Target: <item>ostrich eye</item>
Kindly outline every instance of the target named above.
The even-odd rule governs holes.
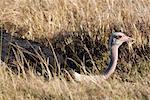
[[[119,39],[123,36],[114,36],[114,38]]]

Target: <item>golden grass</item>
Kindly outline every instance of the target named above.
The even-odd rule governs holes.
[[[40,77],[35,76],[31,72],[28,78],[24,78],[18,75],[13,75],[11,72],[7,71],[5,66],[4,66],[0,68],[0,77],[1,75],[0,82],[0,99],[3,100],[30,100],[35,100],[35,99],[39,100],[60,99],[70,99],[72,100],[77,99],[86,100],[93,99],[97,100],[102,99],[118,99],[129,100],[127,99],[133,100],[137,99],[148,100],[150,99],[150,85],[149,81],[150,77],[149,73],[148,76],[140,78],[141,79],[134,82],[121,82],[114,78],[103,82],[99,85],[92,83],[88,84],[82,83],[77,83],[73,81],[67,82],[62,76],[61,80],[57,78],[52,79],[54,80],[44,81],[44,79]]]
[[[97,35],[103,40],[103,44],[106,45],[108,38],[110,32],[117,31],[122,31],[127,32],[128,35],[131,35],[137,40],[135,46],[143,45],[150,46],[150,34],[149,30],[150,20],[150,1],[148,0],[89,0],[0,0],[0,25],[4,27],[8,33],[11,33],[22,38],[25,38],[33,40],[45,38],[52,39],[56,36],[60,34],[70,34],[66,32],[87,31],[86,32],[93,38]],[[103,82],[99,85],[93,83],[89,84],[70,82],[66,81],[62,76],[60,81],[57,76],[53,80],[46,81],[41,77],[37,77],[31,72],[26,76],[19,75],[15,75],[8,71],[6,66],[0,66],[0,100],[31,100],[35,99],[39,100],[44,99],[77,99],[82,100],[93,99],[97,100],[102,99],[115,99],[133,100],[137,99],[148,100],[150,99],[150,79],[149,68],[150,64],[149,61],[141,61],[136,65],[127,77],[129,81],[121,81],[116,73],[113,78]],[[142,69],[141,73],[136,70],[143,68]],[[126,67],[132,67],[128,63]]]
[[[147,41],[143,39],[145,35],[149,36],[149,22],[150,18],[149,13],[150,15],[149,6],[149,0],[123,1],[125,0],[86,0],[88,1],[82,0],[54,0],[56,1],[50,0],[1,0],[0,5],[0,22],[3,23],[7,31],[11,32],[15,32],[20,35],[24,35],[30,39],[34,39],[36,38],[47,37],[52,38],[59,33],[67,32],[80,31],[86,31],[92,36],[96,34],[100,34],[102,38],[106,38],[107,39],[109,33],[113,31],[118,31],[120,30],[126,32],[131,35],[132,35],[137,39],[139,44],[146,43],[147,43]]]

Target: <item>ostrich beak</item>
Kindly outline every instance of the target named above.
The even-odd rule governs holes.
[[[125,42],[128,42],[133,44],[135,41],[135,39],[127,36],[124,38]]]

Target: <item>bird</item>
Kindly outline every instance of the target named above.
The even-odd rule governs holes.
[[[54,58],[53,54],[54,50],[51,49],[52,47],[51,48],[40,44],[40,43],[32,41],[27,41],[29,40],[13,37],[7,33],[3,33],[2,38],[3,42],[2,43],[2,53],[1,58],[0,65],[7,65],[8,62],[9,63],[8,66],[14,70],[17,68],[18,68],[15,62],[15,61],[17,62],[17,58],[16,60],[15,56],[14,52],[21,51],[23,54],[25,59],[30,62],[34,64],[35,64],[35,69],[38,73],[42,73],[42,66],[40,65],[43,61],[40,59],[44,57],[50,60],[47,66],[52,65],[52,66],[55,65],[55,59],[59,59],[58,60],[58,65],[64,62],[63,57],[63,56],[56,52],[56,58]],[[83,75],[71,70],[72,71],[69,71],[74,80],[79,81],[98,80],[101,79],[107,79],[114,71],[116,67],[118,58],[118,50],[122,43],[127,42],[133,41],[134,39],[128,36],[121,32],[115,32],[111,34],[109,42],[109,48],[111,53],[110,58],[109,66],[106,69],[102,75],[88,76],[90,75]],[[8,56],[9,58],[7,64],[6,62],[5,64],[5,60]],[[31,67],[23,63],[26,69],[26,67]],[[19,62],[20,60],[20,59],[18,60]],[[42,51],[42,55],[41,53]],[[60,70],[59,68],[58,70]],[[46,71],[45,73],[47,73]],[[10,47],[12,48],[9,48]],[[10,49],[12,50],[9,50]],[[11,53],[8,53],[9,52]],[[53,72],[53,69],[52,70]]]
[[[121,32],[113,32],[110,37],[109,41],[109,45],[110,57],[109,64],[105,71],[100,75],[86,75],[82,74],[84,75],[78,73],[74,71],[71,71],[71,75],[74,79],[75,80],[79,82],[86,81],[86,82],[93,81],[95,82],[95,80],[105,80],[107,79],[112,75],[116,68],[118,59],[118,50],[121,45],[125,42],[130,43],[134,43],[135,39],[128,36],[125,33]]]

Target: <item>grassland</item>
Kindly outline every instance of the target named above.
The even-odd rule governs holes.
[[[0,0],[0,22],[1,28],[4,28],[7,32],[20,38],[41,42],[45,42],[45,38],[50,41],[55,45],[59,40],[68,38],[67,35],[71,33],[78,33],[78,37],[82,37],[83,33],[85,33],[91,38],[86,38],[86,43],[89,44],[91,40],[95,42],[97,38],[100,43],[104,48],[99,48],[102,54],[100,58],[98,59],[93,56],[94,61],[94,62],[101,70],[106,64],[108,56],[107,47],[109,37],[111,32],[118,31],[126,32],[128,36],[129,35],[136,39],[136,43],[135,43],[130,51],[127,46],[120,48],[120,55],[116,72],[115,72],[111,78],[105,81],[100,84],[93,84],[95,83],[88,84],[80,83],[72,81],[66,81],[62,76],[46,81],[45,81],[43,77],[39,77],[30,72],[25,76],[21,74],[17,75],[12,73],[6,65],[2,65],[0,68],[0,99],[3,100],[30,100],[35,99],[39,100],[60,99],[75,99],[79,99],[83,100],[90,99],[97,99],[95,100],[104,99],[115,99],[133,100],[137,99],[144,100],[149,100],[150,98],[150,33],[150,1],[148,0],[83,0]],[[94,44],[87,45],[89,51],[93,49]],[[71,39],[69,36],[69,41],[73,41],[76,36],[72,36]],[[72,46],[76,49],[74,45],[70,45]],[[78,41],[83,42],[79,39]],[[90,54],[93,55],[91,51]]]

